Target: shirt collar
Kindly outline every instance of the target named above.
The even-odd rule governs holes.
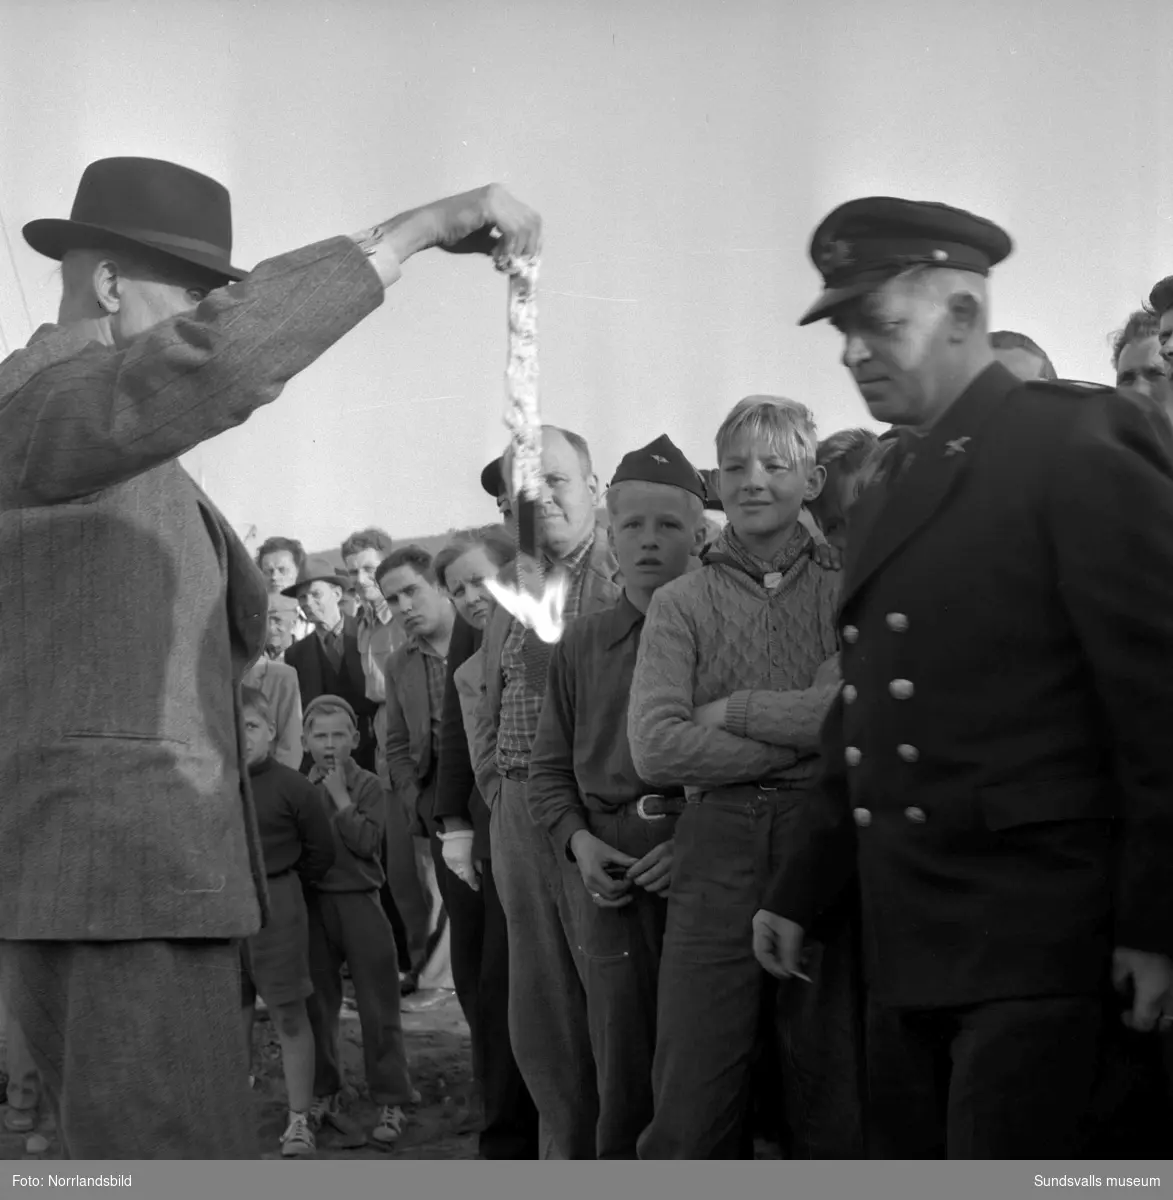
[[[342,635],[345,625],[345,617],[342,617],[336,625],[328,630],[324,630],[319,626],[315,626],[315,631],[321,639],[325,640],[329,635]]]
[[[633,631],[641,629],[646,615],[633,605],[624,590],[617,602],[610,611],[609,625],[607,631],[606,649],[612,649],[628,638]]]
[[[557,560],[551,560],[545,555],[545,560],[548,564],[559,566],[567,570],[572,574],[578,572],[587,561],[594,547],[597,533],[596,527],[592,526],[591,530],[581,543],[565,557]]]

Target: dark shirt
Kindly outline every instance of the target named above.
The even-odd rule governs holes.
[[[316,885],[318,890],[328,892],[354,892],[378,890],[386,880],[381,858],[386,829],[386,789],[377,776],[359,766],[349,757],[344,760],[343,769],[351,806],[340,812],[323,783],[324,774],[318,766],[312,765],[308,779],[329,817],[335,851],[334,863],[328,872]]]
[[[449,646],[439,746],[434,818],[458,818],[471,824],[474,830],[473,857],[478,861],[489,858],[489,811],[482,798],[476,784],[458,690],[454,678],[456,670],[475,653],[482,643],[484,634],[457,616]]]
[[[623,594],[613,607],[575,619],[552,652],[547,687],[529,767],[527,796],[534,819],[549,831],[557,847],[568,852],[569,840],[578,830],[588,830],[587,811],[614,812],[645,794],[660,791],[641,780],[633,764],[627,734],[628,701],[645,617]]]
[[[300,773],[270,757],[248,768],[267,876],[274,877],[295,868],[305,881],[314,883],[324,878],[335,861],[334,839],[329,814],[323,805],[317,789]]]

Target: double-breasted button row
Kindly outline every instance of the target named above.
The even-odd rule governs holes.
[[[857,699],[858,693],[857,688],[853,685],[849,684],[845,684],[842,689],[842,694],[844,702],[848,704],[852,703]]]
[[[922,808],[911,806],[904,810],[904,817],[912,824],[922,824],[926,822],[927,815]],[[852,813],[855,824],[860,827],[868,827],[872,822],[872,813],[868,809],[861,807],[856,807]]]
[[[848,766],[857,766],[862,760],[862,752],[858,747],[852,746],[846,746],[844,753],[844,757],[845,761]]]
[[[898,700],[906,700],[913,697],[915,690],[914,685],[912,681],[905,679],[895,679],[889,682],[889,690],[891,695]]]

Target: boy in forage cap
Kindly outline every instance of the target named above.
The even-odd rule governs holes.
[[[527,796],[536,820],[550,832],[563,872],[573,925],[584,951],[587,1008],[599,1086],[598,1159],[636,1158],[636,1138],[652,1117],[651,1071],[655,1042],[658,970],[671,873],[674,827],[685,802],[682,787],[651,787],[635,770],[627,740],[627,703],[646,610],[654,592],[694,566],[704,541],[704,483],[696,470],[665,434],[623,458],[607,491],[608,535],[624,579],[623,593],[614,607],[576,619],[552,653],[546,694],[531,760]]]
[[[868,984],[868,1090],[872,1156],[1061,1160],[1086,1150],[1085,1126],[1105,1018],[1146,1030],[1173,1027],[1173,765],[1167,742],[1173,719],[1173,441],[1167,421],[1110,388],[1061,380],[1022,381],[996,360],[989,343],[988,273],[1012,251],[1008,234],[984,218],[944,205],[883,197],[852,201],[825,219],[811,245],[825,289],[802,323],[828,318],[844,336],[843,357],[873,417],[910,429],[853,515],[839,620],[844,684],[823,728],[823,770],[753,923],[755,952],[771,974],[793,979],[812,923],[841,899],[861,913]],[[1109,1019],[1102,996],[1112,982],[1122,993]]]

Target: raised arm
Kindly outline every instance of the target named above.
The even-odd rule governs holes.
[[[634,766],[641,777],[652,784],[706,787],[764,779],[795,764],[798,756],[789,749],[767,745],[729,733],[723,729],[702,726],[692,721],[697,645],[692,624],[675,594],[661,590],[653,595],[642,634],[629,705],[628,732]]]

